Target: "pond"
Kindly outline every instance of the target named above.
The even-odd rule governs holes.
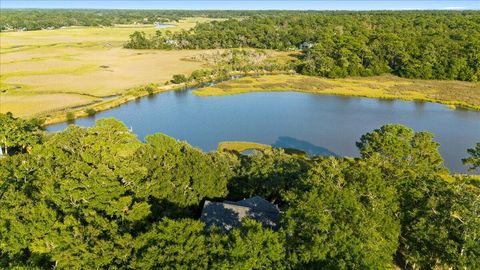
[[[157,29],[171,28],[176,26],[177,25],[165,24],[159,23],[155,23],[154,26]]]
[[[448,168],[453,172],[465,172],[466,168],[461,163],[461,159],[467,156],[466,151],[480,141],[480,112],[467,110],[452,110],[439,104],[420,102],[412,102],[311,94],[292,92],[262,92],[228,96],[200,97],[193,94],[188,90],[181,90],[162,93],[137,100],[107,111],[98,113],[94,117],[77,119],[74,123],[81,126],[92,126],[97,118],[113,117],[122,121],[142,139],[147,135],[161,132],[207,151],[215,150],[220,141],[249,141],[267,144],[279,147],[288,147],[301,149],[312,155],[359,156],[358,151],[355,145],[361,135],[388,123],[399,123],[419,131],[429,131],[435,134],[435,140],[441,144],[440,151]],[[49,131],[65,130],[67,123],[48,126]]]

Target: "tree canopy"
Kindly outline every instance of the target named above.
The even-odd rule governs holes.
[[[361,153],[360,158],[322,157],[309,158],[273,148],[247,156],[236,153],[222,152],[206,153],[162,134],[150,135],[142,142],[121,123],[113,119],[102,119],[89,129],[71,125],[64,131],[47,135],[31,146],[29,151],[17,151],[0,159],[0,268],[35,269],[91,269],[104,268],[127,269],[382,269],[397,266],[416,269],[448,268],[459,269],[478,269],[480,256],[480,191],[468,176],[453,177],[443,168],[441,156],[431,134],[413,131],[400,125],[387,125],[362,136],[358,145]],[[278,205],[283,212],[278,230],[266,228],[254,220],[244,219],[241,226],[226,232],[216,227],[206,230],[199,217],[204,200],[234,200],[255,195],[262,196]],[[26,129],[27,138],[39,131]]]
[[[393,180],[409,174],[414,175],[428,175],[447,171],[443,163],[443,159],[438,150],[439,144],[433,140],[433,134],[426,132],[421,132],[415,133],[412,129],[399,125],[386,125],[378,129],[364,135],[360,139],[356,144],[363,159],[370,160],[381,168],[387,176]]]
[[[340,161],[334,158],[329,158],[315,163],[312,168],[301,181],[298,188],[290,192],[288,201],[289,205],[285,214],[285,223],[289,253],[292,263],[297,264],[299,268],[307,267],[311,269],[344,269],[363,268],[384,269],[391,265],[393,255],[397,250],[400,227],[395,215],[398,210],[395,188],[382,179],[382,175],[379,169],[363,164],[357,164],[347,161]]]
[[[18,118],[13,117],[11,113],[5,114],[0,114],[0,153],[8,155],[9,154],[13,154],[21,152],[25,152],[32,146],[41,142],[43,137],[41,130],[41,122],[35,119],[33,120],[25,120]]]
[[[240,19],[232,18],[227,20],[202,23],[187,31],[160,33],[147,38],[144,33],[136,32],[130,36],[130,41],[124,46],[128,48],[175,49],[246,48],[285,50],[303,50],[296,67],[297,71],[302,74],[328,77],[369,76],[389,73],[408,78],[460,80],[467,81],[480,81],[480,16],[478,11],[370,11],[368,12],[318,12],[266,13]]]
[[[467,165],[471,165],[470,170],[474,170],[480,168],[480,143],[477,143],[475,147],[473,148],[467,149],[468,154],[470,154],[470,157],[469,157],[462,159],[462,162]]]

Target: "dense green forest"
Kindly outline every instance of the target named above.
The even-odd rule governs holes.
[[[0,114],[0,144],[9,154],[0,159],[0,268],[31,269],[211,269],[386,269],[395,264],[406,269],[431,269],[435,267],[458,269],[480,269],[480,192],[478,181],[469,176],[450,176],[431,133],[417,132],[400,125],[387,125],[362,136],[357,143],[360,153],[360,158],[315,157],[311,158],[288,154],[280,149],[267,150],[247,156],[232,152],[205,152],[161,134],[150,135],[142,142],[121,123],[113,119],[101,119],[91,128],[69,127],[63,132],[51,134],[42,131],[38,122],[13,118],[11,114]],[[280,230],[266,229],[253,220],[244,220],[241,227],[224,234],[221,230],[207,230],[198,218],[204,200],[234,200],[259,195],[279,205],[283,212]],[[473,167],[479,166],[480,148],[478,144],[464,161]]]
[[[262,15],[252,16],[242,19],[232,18],[228,20],[203,23],[188,31],[162,34],[159,30],[154,36],[147,36],[142,32],[134,32],[125,47],[143,49],[193,49],[250,47],[254,48],[283,50],[303,50],[302,54],[296,68],[299,73],[309,75],[318,75],[328,77],[367,76],[389,73],[408,78],[435,79],[451,79],[467,81],[480,81],[480,12],[476,11],[453,12],[431,11],[385,11],[383,12],[333,12]]]
[[[149,49],[193,49],[249,47],[253,48],[283,50],[302,50],[302,54],[294,67],[300,74],[330,77],[367,76],[389,73],[408,78],[435,79],[451,79],[467,81],[480,81],[480,11],[381,11],[359,12],[305,11],[221,11],[153,10],[49,10],[27,9],[1,9],[0,30],[32,30],[70,26],[110,26],[116,24],[152,24],[156,22],[176,21],[189,17],[225,18],[229,20],[200,23],[191,30],[164,34],[159,30],[156,35],[148,36],[142,32],[134,32],[125,48]]]

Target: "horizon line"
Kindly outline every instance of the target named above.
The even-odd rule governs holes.
[[[140,10],[163,11],[349,11],[353,12],[374,11],[447,11],[451,12],[466,11],[480,11],[480,8],[447,7],[426,9],[416,8],[392,9],[193,9],[171,8],[112,8],[90,7],[80,8],[58,7],[53,8],[51,7],[9,7],[3,8],[3,6],[0,10],[67,10]]]

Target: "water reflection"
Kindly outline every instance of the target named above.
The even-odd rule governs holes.
[[[302,150],[307,153],[309,157],[321,155],[322,156],[339,156],[327,148],[315,145],[307,141],[297,139],[292,137],[286,136],[280,136],[272,146],[279,148],[290,148]]]
[[[425,108],[426,102],[422,101],[414,101],[415,108],[418,110],[421,110]]]
[[[364,134],[389,123],[403,124],[417,131],[428,131],[435,134],[435,140],[440,143],[440,152],[450,170],[454,172],[466,172],[466,168],[461,163],[461,159],[467,156],[466,149],[474,146],[480,139],[480,111],[451,110],[440,104],[399,101],[381,101],[372,99],[353,97],[345,97],[288,92],[252,93],[232,96],[198,97],[187,90],[164,92],[131,102],[104,112],[97,113],[94,117],[77,119],[74,123],[83,126],[92,126],[97,118],[113,117],[125,123],[126,127],[131,127],[141,140],[147,135],[160,132],[187,142],[206,151],[216,150],[219,141],[251,141],[286,148],[299,148],[312,155],[358,156],[358,150],[354,144]],[[63,130],[68,124],[64,123],[48,127],[49,131]]]

